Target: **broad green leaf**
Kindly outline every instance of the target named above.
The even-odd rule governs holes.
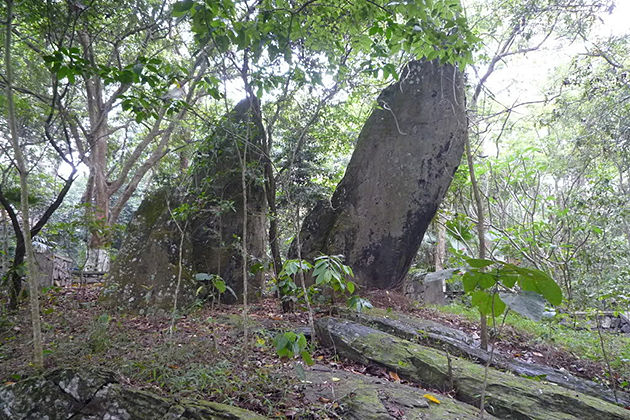
[[[284,334],[280,334],[275,338],[274,343],[276,350],[276,351],[280,351],[286,347],[288,343],[288,339],[287,338]]]
[[[172,12],[173,16],[178,17],[183,15],[194,6],[194,1],[192,0],[182,0],[177,2],[173,5],[173,10]]]
[[[226,283],[222,279],[218,278],[215,277],[213,280],[213,284],[219,293],[224,293],[227,289]]]
[[[347,288],[350,294],[353,294],[355,290],[355,284],[353,282],[349,281],[347,283]]]
[[[472,293],[472,297],[471,302],[473,306],[477,307],[479,311],[483,314],[487,315],[496,316],[503,314],[506,308],[506,305],[496,293],[492,295],[482,290],[479,290]]]
[[[496,279],[493,275],[476,271],[471,270],[471,271],[466,272],[462,278],[464,289],[465,292],[469,293],[473,291],[478,288],[487,289],[491,287],[496,283]]]
[[[538,293],[530,291],[522,291],[518,294],[504,293],[500,294],[501,298],[510,308],[512,310],[528,318],[536,321],[540,321],[545,308],[545,299]]]
[[[301,352],[301,356],[303,360],[308,366],[312,366],[315,363],[311,355],[308,351],[305,350]]]
[[[519,286],[524,290],[538,293],[554,305],[559,305],[562,301],[562,290],[552,278],[545,273],[539,270],[513,266],[520,275],[519,282]]]
[[[475,268],[483,268],[495,264],[495,261],[490,260],[486,259],[482,259],[468,258],[470,259],[466,259],[466,261],[470,267]]]

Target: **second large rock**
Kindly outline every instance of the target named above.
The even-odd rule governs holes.
[[[467,129],[463,77],[457,69],[449,65],[440,65],[435,62],[415,61],[408,64],[401,76],[401,80],[385,89],[378,98],[378,105],[362,129],[346,172],[330,201],[317,205],[306,218],[301,231],[302,257],[311,259],[320,254],[343,254],[355,273],[360,283],[371,288],[390,289],[399,286],[402,282],[426,230],[449,186],[463,153]]]

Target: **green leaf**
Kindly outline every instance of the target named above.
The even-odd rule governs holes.
[[[563,296],[561,289],[553,279],[545,273],[539,270],[513,266],[514,268],[520,275],[518,282],[522,290],[535,292],[540,294],[552,304],[555,305],[559,305],[562,301]]]
[[[220,293],[224,293],[227,289],[226,283],[222,279],[218,278],[215,277],[213,280],[213,285],[217,290]]]
[[[276,349],[278,352],[285,348],[289,343],[288,339],[287,338],[284,334],[279,334],[274,340],[274,345]]]
[[[496,282],[496,278],[492,274],[480,272],[473,270],[467,272],[463,275],[462,280],[465,292],[469,293],[479,288],[483,289],[487,289],[493,286]]]
[[[355,284],[353,282],[349,281],[346,284],[348,290],[350,294],[353,294],[355,290]]]
[[[311,366],[315,363],[311,355],[308,351],[305,350],[300,353],[303,361],[309,366]]]
[[[307,345],[307,341],[303,333],[298,336],[297,343],[300,349],[304,349]]]
[[[477,268],[483,268],[495,264],[495,261],[490,260],[486,259],[482,259],[468,258],[470,259],[466,259],[466,261],[470,267]]]
[[[473,306],[477,307],[480,313],[487,315],[494,315],[495,317],[502,314],[506,310],[506,305],[500,298],[497,294],[491,295],[484,291],[480,290],[473,292],[471,302]]]
[[[194,4],[194,0],[182,0],[177,2],[173,5],[173,9],[172,13],[174,17],[178,17],[184,15],[187,11],[191,9]]]

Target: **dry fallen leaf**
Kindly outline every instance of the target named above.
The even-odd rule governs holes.
[[[401,380],[397,373],[392,371],[389,371],[388,373],[391,379],[397,382],[400,382]]]
[[[440,400],[439,400],[433,396],[429,394],[424,394],[423,397],[430,401],[434,403],[439,404],[441,403]]]
[[[332,377],[332,381],[335,382],[339,382],[340,380],[340,378],[334,377]]]
[[[320,398],[319,396],[319,401],[323,403],[329,403],[331,400],[322,396]]]

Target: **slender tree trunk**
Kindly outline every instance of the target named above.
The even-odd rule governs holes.
[[[267,201],[269,208],[269,244],[272,256],[274,271],[274,275],[277,277],[282,268],[282,259],[280,254],[278,228],[276,201],[276,185],[275,178],[273,174],[273,170],[269,156],[266,156],[264,165],[265,179],[265,187]],[[270,153],[267,149],[266,154]]]
[[[242,265],[243,287],[243,315],[244,339],[245,347],[248,348],[248,264],[247,266],[248,260],[247,236],[248,232],[247,185],[246,175],[247,163],[247,148],[249,139],[249,135],[248,135],[245,142],[241,162],[241,177],[242,197],[243,213],[242,244]],[[238,148],[236,153],[239,153]]]
[[[2,252],[0,256],[0,264],[2,271],[3,276],[8,267],[8,238],[9,240],[8,231],[8,225],[7,227],[8,219],[6,213],[3,209],[2,212]]]
[[[309,326],[311,331],[311,341],[314,345],[317,339],[315,331],[313,311],[306,285],[304,271],[300,269],[298,274],[300,281],[300,285],[304,294],[304,298],[307,306]],[[300,235],[300,231],[301,221],[299,203],[296,203],[295,229],[296,233],[297,253],[298,260],[302,265],[302,257]],[[333,299],[333,303],[330,308],[334,307],[334,291],[331,295]]]
[[[442,210],[441,212],[439,209],[434,220],[434,227],[436,234],[436,243],[434,255],[434,267],[435,271],[439,271],[444,269],[446,254],[446,229],[444,217]]]
[[[479,245],[478,250],[478,257],[481,259],[486,259],[485,223],[483,201],[481,195],[474,168],[474,162],[469,137],[466,137],[465,146],[465,150],[469,171],[470,180],[474,198],[477,216],[477,233]],[[480,319],[480,331],[481,347],[484,351],[488,349],[487,315],[481,314]]]
[[[39,369],[43,368],[43,348],[42,343],[39,304],[39,287],[36,266],[31,238],[28,196],[28,175],[26,163],[19,143],[15,110],[12,87],[13,79],[11,61],[12,9],[13,1],[7,0],[7,16],[5,42],[6,94],[8,113],[8,120],[11,144],[14,150],[14,155],[20,178],[20,184],[21,190],[20,197],[22,216],[22,227],[27,260],[27,275],[29,287],[29,297],[33,337],[33,365]]]

